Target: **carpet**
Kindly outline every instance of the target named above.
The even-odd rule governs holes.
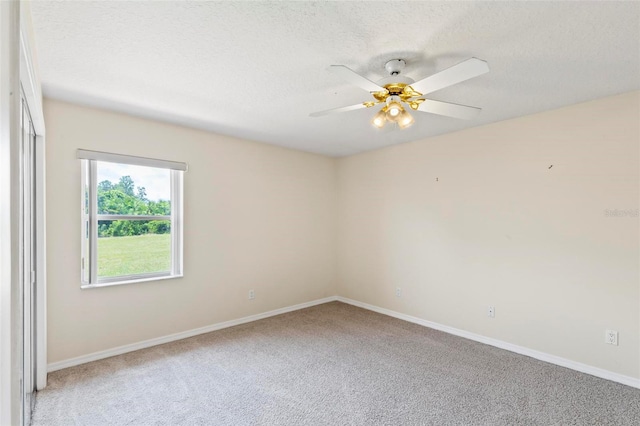
[[[48,387],[36,395],[33,425],[357,425],[640,425],[640,390],[338,302],[333,302],[54,372],[49,375]]]

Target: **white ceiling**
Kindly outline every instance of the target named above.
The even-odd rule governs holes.
[[[333,156],[341,156],[415,140],[628,91],[640,89],[640,2],[200,2],[188,1],[154,2],[34,2],[31,7],[44,96],[115,110],[243,138]],[[368,92],[350,85],[325,70],[330,64],[343,64],[375,81],[387,76],[383,64],[394,57],[407,60],[405,74],[417,80],[474,56],[489,62],[490,73],[433,93],[429,98],[484,108],[479,117],[467,121],[416,112],[416,124],[407,130],[377,131],[368,123],[376,111],[372,108],[317,118],[308,117],[311,112],[358,103],[370,99]]]

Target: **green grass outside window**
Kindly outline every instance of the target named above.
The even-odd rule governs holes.
[[[145,234],[136,236],[109,237],[98,238],[98,278],[106,278],[138,274],[171,271],[171,234]]]

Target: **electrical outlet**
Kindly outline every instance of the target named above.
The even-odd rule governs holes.
[[[489,306],[487,312],[487,316],[491,318],[495,318],[495,307],[491,306]]]
[[[249,290],[248,297],[249,300],[251,300],[255,299],[255,294],[254,290]]]
[[[605,343],[617,346],[618,344],[618,332],[614,330],[606,330],[605,335]]]
[[[401,288],[399,287],[397,287],[395,291],[395,293],[396,297],[400,298],[402,293]]]

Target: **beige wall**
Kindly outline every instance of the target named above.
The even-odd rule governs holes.
[[[560,109],[340,159],[338,163],[339,213],[338,292],[346,297],[637,378],[640,374],[639,217],[606,217],[605,210],[639,209],[639,158],[640,126],[639,91]],[[619,331],[619,347],[604,344],[606,328]],[[486,317],[489,305],[496,306],[496,319]],[[395,287],[402,288],[402,298],[395,298]]]
[[[634,377],[640,377],[640,324],[639,217],[607,217],[605,210],[635,210],[639,208],[640,91],[340,159],[331,159],[50,100],[45,103],[47,126],[47,182],[49,363],[337,294],[371,304]],[[185,278],[80,291],[79,266],[79,166],[74,153],[79,148],[186,161],[190,166],[185,178]],[[621,343],[617,347],[604,344],[604,330],[619,330]],[[487,318],[486,308],[496,306],[496,319]],[[256,300],[247,301],[247,291],[255,288]],[[395,298],[395,287],[402,288],[402,298]]]
[[[46,100],[47,149],[48,333],[49,363],[212,324],[335,295],[335,208],[336,186],[335,159],[219,136],[213,134],[50,100]],[[78,148],[188,162],[189,170],[185,175],[184,278],[145,283],[81,290],[79,281],[80,261],[79,161],[75,157]],[[250,302],[247,297],[249,289],[255,289],[256,299]]]

